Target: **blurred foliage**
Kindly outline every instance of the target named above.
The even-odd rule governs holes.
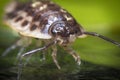
[[[80,24],[84,27],[86,31],[93,31],[102,34],[111,38],[119,42],[120,42],[120,9],[119,11],[120,5],[119,6],[120,1],[118,0],[80,0],[63,0],[65,1],[59,0],[52,0],[70,12]],[[115,68],[120,68],[120,48],[116,47],[116,46],[109,43],[100,39],[93,37],[89,37],[82,39],[78,39],[74,42],[72,46],[76,52],[80,55],[82,60],[90,62],[96,64],[98,64]],[[16,33],[3,23],[4,8],[6,4],[10,2],[12,0],[0,0],[0,49],[1,55],[3,51],[15,41],[18,36]],[[63,57],[66,57],[66,59],[64,60],[67,60],[70,56],[67,57],[66,56],[61,56],[63,61]],[[60,51],[60,50],[64,50],[62,49],[59,50],[59,54],[61,52],[65,53],[64,51]],[[61,58],[60,56],[59,60]],[[71,59],[73,60],[74,59],[70,58]],[[17,52],[16,50],[15,52]],[[69,64],[68,62],[67,64]],[[84,66],[84,63],[83,64]]]

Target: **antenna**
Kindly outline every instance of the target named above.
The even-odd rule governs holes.
[[[111,43],[116,45],[116,46],[120,47],[120,43],[117,42],[113,40],[102,35],[94,32],[83,32],[84,34],[94,36],[98,37]]]

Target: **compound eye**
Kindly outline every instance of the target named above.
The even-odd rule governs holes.
[[[64,28],[63,27],[59,27],[59,26],[55,28],[55,31],[58,33],[64,32]]]
[[[64,25],[60,24],[56,24],[53,28],[52,30],[52,34],[55,35],[62,35],[60,36],[64,35],[65,30]]]

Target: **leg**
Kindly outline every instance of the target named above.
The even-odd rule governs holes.
[[[80,58],[78,54],[76,54],[76,52],[70,47],[67,46],[63,48],[69,53],[69,54],[73,56],[73,57],[79,66],[81,63]]]
[[[14,44],[8,48],[3,52],[2,56],[6,56],[10,51],[15,49],[17,46],[18,45]]]
[[[42,51],[42,57],[41,61],[45,61],[46,60],[45,51]]]
[[[19,58],[24,51],[25,49],[25,47],[21,47],[17,55],[17,59],[19,59]]]
[[[6,48],[5,52],[3,52],[2,56],[6,56],[10,51],[16,49],[17,47],[21,47],[21,48],[17,57],[19,57],[19,55],[24,51],[23,47],[24,48],[31,44],[31,39],[27,37],[23,37],[22,35],[21,40],[20,38],[17,42],[16,40],[16,43],[15,43],[7,49]]]
[[[48,44],[45,42],[49,42],[45,40],[36,40],[36,45],[35,46],[39,47],[43,45],[45,45],[45,43]],[[46,53],[43,49],[42,54],[40,57],[40,61],[45,61],[46,57],[45,58],[45,54]]]
[[[54,41],[50,43],[41,48],[35,49],[25,53],[21,55],[20,59],[19,57],[18,69],[18,73],[17,80],[20,80],[21,77],[23,64],[22,59],[26,56],[30,55],[30,56],[39,51],[42,51],[46,49],[56,43],[56,41]]]
[[[55,45],[52,49],[53,49],[52,56],[54,62],[58,68],[59,69],[61,69],[61,67],[60,67],[56,58],[57,53],[57,49]]]

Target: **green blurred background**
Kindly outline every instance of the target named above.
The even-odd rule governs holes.
[[[99,33],[110,38],[119,42],[120,42],[120,0],[53,0],[54,2],[58,4],[62,7],[69,11],[75,18],[78,22],[78,23],[82,25],[86,31],[91,31]],[[78,39],[74,42],[72,46],[76,52],[80,55],[82,60],[85,61],[95,64],[97,64],[110,67],[113,68],[120,69],[120,48],[110,43],[98,38],[88,36],[87,38],[79,39]],[[18,35],[14,34],[17,32],[12,31],[9,27],[4,24],[3,23],[4,8],[6,4],[10,2],[12,0],[0,0],[0,53],[2,54],[3,51],[15,41],[18,37]],[[64,57],[66,57],[65,55]],[[69,58],[68,56],[67,58]],[[2,63],[4,63],[3,61]]]

